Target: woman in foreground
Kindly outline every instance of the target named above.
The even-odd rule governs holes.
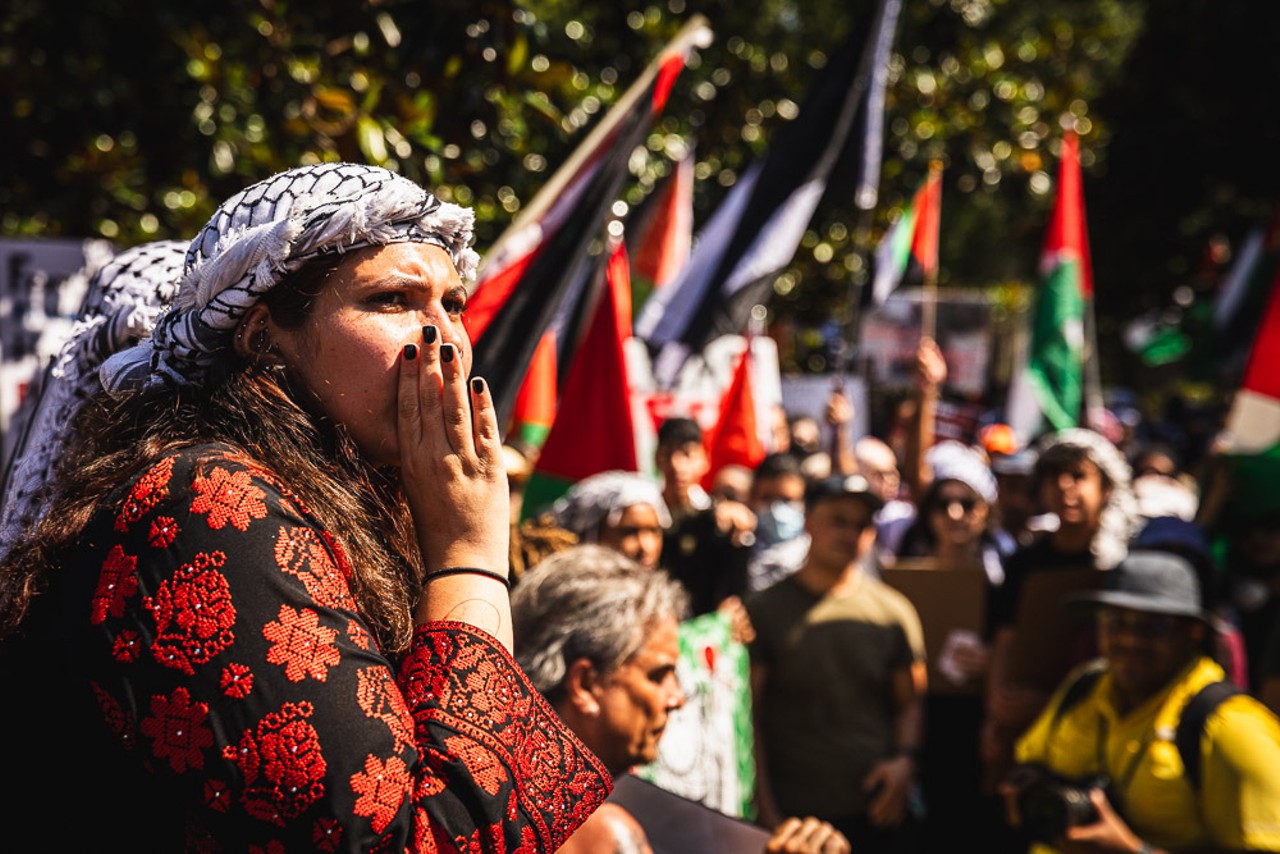
[[[472,214],[381,168],[328,163],[283,172],[230,197],[191,244],[175,306],[140,345],[109,358],[100,373],[106,393],[91,400],[77,419],[69,455],[58,466],[50,509],[0,566],[0,600],[7,684],[27,686],[7,704],[5,733],[31,796],[22,824],[35,842],[126,841],[136,850],[554,851],[608,794],[611,778],[534,690],[510,654],[507,490],[492,399],[482,378],[467,378],[472,356],[461,318],[477,256],[470,248]]]

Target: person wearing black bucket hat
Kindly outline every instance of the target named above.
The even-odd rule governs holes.
[[[1062,682],[1046,709],[1016,744],[1018,766],[1002,788],[1010,807],[1011,822],[1022,827],[1035,843],[1032,851],[1280,851],[1280,720],[1256,699],[1225,684],[1223,668],[1206,652],[1219,626],[1215,615],[1204,607],[1196,570],[1184,557],[1164,552],[1135,549],[1111,571],[1102,589],[1067,597],[1066,606],[1094,622],[1101,658],[1076,669]]]

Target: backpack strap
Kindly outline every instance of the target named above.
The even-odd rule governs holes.
[[[1065,689],[1061,699],[1053,713],[1053,722],[1055,726],[1062,716],[1069,710],[1084,700],[1105,671],[1105,665],[1102,661],[1098,661],[1081,670],[1076,677]]]
[[[1175,733],[1175,742],[1184,766],[1186,779],[1194,791],[1199,791],[1201,767],[1201,738],[1207,718],[1224,700],[1239,693],[1239,689],[1226,679],[1204,685],[1184,706]]]

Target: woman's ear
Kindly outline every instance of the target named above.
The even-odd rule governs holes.
[[[233,338],[233,344],[236,354],[247,361],[261,360],[265,354],[271,350],[271,345],[269,329],[270,311],[263,303],[257,302],[244,315],[237,326]]]
[[[591,718],[599,717],[600,705],[599,695],[603,686],[598,669],[592,662],[585,658],[579,658],[571,663],[567,669],[564,681],[566,702],[568,706],[584,717]]]

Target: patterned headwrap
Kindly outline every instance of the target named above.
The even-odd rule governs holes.
[[[328,163],[290,169],[252,185],[224,202],[188,248],[183,279],[172,311],[161,317],[151,337],[138,346],[113,356],[102,368],[102,385],[114,395],[137,389],[201,385],[211,367],[229,347],[230,338],[242,317],[266,292],[317,256],[345,253],[359,248],[403,242],[428,242],[446,249],[464,282],[472,278],[479,258],[470,245],[475,214],[469,209],[442,202],[415,183],[383,168],[347,163]]]
[[[1100,513],[1099,528],[1091,544],[1091,552],[1099,569],[1112,569],[1128,554],[1128,543],[1138,531],[1141,521],[1138,505],[1132,489],[1131,469],[1120,450],[1099,432],[1085,428],[1068,428],[1047,435],[1039,442],[1037,468],[1054,466],[1065,451],[1082,451],[1099,469],[1111,484],[1110,494]]]
[[[616,524],[628,507],[646,503],[655,509],[664,528],[671,524],[670,514],[657,481],[636,472],[613,470],[596,474],[579,481],[563,496],[553,504],[551,510],[555,523],[578,536],[582,542],[597,542],[602,523]]]
[[[995,502],[997,495],[997,486],[995,478],[986,460],[976,451],[964,444],[953,440],[946,440],[934,445],[926,454],[926,460],[932,468],[934,482],[953,480],[964,484],[989,505]]]
[[[135,345],[148,334],[159,316],[171,305],[177,292],[189,243],[181,241],[159,241],[130,248],[117,254],[92,277],[78,316],[68,338],[32,396],[22,436],[14,453],[3,495],[3,522],[0,526],[0,556],[7,552],[19,534],[42,517],[49,497],[46,490],[56,461],[68,443],[70,426],[82,404],[100,388],[98,368],[110,355]]]

